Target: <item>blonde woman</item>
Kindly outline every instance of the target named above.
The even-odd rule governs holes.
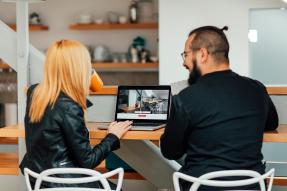
[[[99,164],[114,150],[118,149],[120,145],[119,139],[131,128],[131,121],[121,122],[114,122],[110,124],[107,135],[99,144],[94,147],[90,147],[89,137],[89,133],[85,125],[84,114],[88,106],[86,97],[89,91],[91,68],[91,60],[88,51],[80,42],[72,40],[62,40],[54,43],[49,47],[46,57],[43,80],[40,84],[31,86],[28,90],[27,95],[27,105],[25,119],[26,145],[27,152],[20,166],[22,171],[26,167],[38,173],[46,169],[64,167],[76,167],[93,169]],[[55,185],[46,183],[43,187],[57,187],[63,185]],[[99,183],[89,184],[89,187],[100,188]],[[36,180],[31,180],[32,185]]]

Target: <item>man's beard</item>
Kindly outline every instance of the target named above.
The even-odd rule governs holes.
[[[199,78],[201,77],[201,73],[198,67],[197,68],[197,63],[196,59],[194,59],[192,60],[193,64],[193,70],[190,72],[188,82],[189,86],[190,86],[196,83]]]

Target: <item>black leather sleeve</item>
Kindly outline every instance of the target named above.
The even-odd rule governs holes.
[[[183,110],[183,104],[179,98],[178,96],[173,96],[171,106],[170,116],[164,133],[161,137],[160,142],[161,153],[162,153],[164,157],[171,160],[175,160],[181,158],[185,152],[187,143],[185,141],[185,136],[186,130],[188,126],[188,120],[186,119],[186,115],[184,111]]]
[[[101,143],[97,145],[93,148],[90,145],[89,137],[89,133],[85,125],[84,118],[84,111],[79,107],[74,105],[68,109],[65,113],[63,119],[64,117],[63,124],[63,129],[66,143],[73,157],[79,165],[80,167],[93,169],[103,161],[110,153],[112,151],[120,148],[120,144],[119,140],[116,136],[112,134],[108,134],[101,142]]]

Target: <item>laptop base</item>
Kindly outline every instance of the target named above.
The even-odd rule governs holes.
[[[135,126],[131,126],[133,127],[129,130],[136,131],[154,131],[162,128],[165,127],[166,124],[159,124],[161,125],[153,126],[141,126],[139,125]],[[99,124],[98,129],[103,130],[107,130],[109,125],[100,125]]]

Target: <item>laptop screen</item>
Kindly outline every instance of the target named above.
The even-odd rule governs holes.
[[[168,119],[170,96],[170,86],[146,86],[142,87],[138,86],[120,86],[118,90],[117,104],[116,115],[116,120],[120,120],[151,121],[165,121]]]

